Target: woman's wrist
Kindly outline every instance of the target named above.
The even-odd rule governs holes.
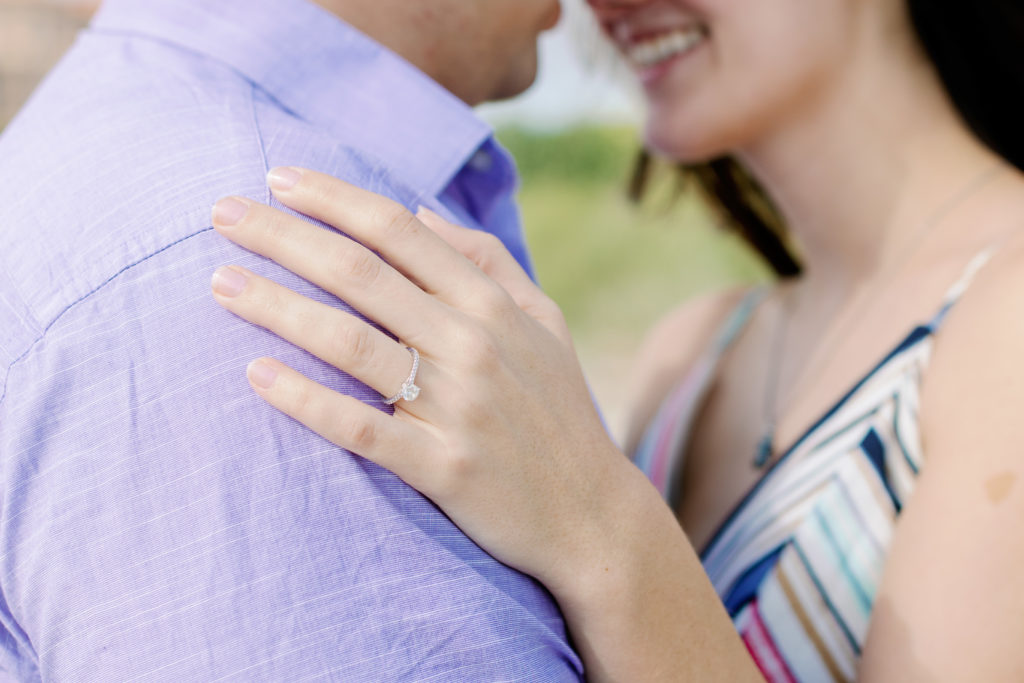
[[[597,601],[607,603],[611,592],[623,599],[640,588],[651,557],[651,547],[665,541],[687,544],[685,537],[668,508],[645,476],[616,449],[615,460],[605,459],[601,467],[602,472],[589,494],[591,503],[581,516],[585,526],[574,538],[552,576],[541,578],[565,609],[583,609]]]
[[[560,576],[547,585],[560,605],[576,647],[586,663],[588,681],[646,680],[699,680],[762,681],[674,514],[644,475],[625,459],[614,470],[615,487],[604,495],[600,509],[601,525],[588,529],[589,545],[578,550],[562,567]]]
[[[679,549],[671,546],[687,543],[684,535],[655,489],[633,465],[623,460],[621,468],[615,468],[615,488],[602,494],[601,515],[590,515],[597,524],[588,530],[588,543],[565,567],[567,572],[556,586],[548,585],[560,606],[576,647],[586,664],[588,681],[622,680],[625,672],[634,680],[650,680],[644,673],[656,669],[660,660],[683,658],[682,643],[675,642],[666,649],[665,640],[673,636],[674,624],[667,624],[658,607],[677,602],[686,592],[684,572],[679,571]],[[652,623],[660,632],[651,632]]]

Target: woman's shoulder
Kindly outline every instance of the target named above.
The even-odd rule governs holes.
[[[637,355],[631,375],[629,424],[627,446],[634,443],[665,397],[713,342],[728,320],[754,288],[747,285],[716,290],[698,295],[684,302],[672,310],[650,329]]]
[[[964,643],[963,631],[949,625],[968,614],[976,625],[967,636],[974,649],[1019,638],[1020,565],[1024,557],[1024,544],[1018,530],[1024,510],[1024,455],[1024,421],[1019,417],[1024,400],[1024,222],[1020,221],[1022,236],[1004,244],[978,272],[936,332],[931,359],[922,386],[919,422],[926,463],[909,504],[903,510],[887,558],[861,671],[868,677],[886,668],[888,658],[899,658],[900,634],[912,633],[916,650],[938,661]],[[941,604],[949,619],[933,619],[927,606]],[[989,657],[989,663],[999,665],[999,657]]]
[[[1024,438],[1024,423],[1019,420],[1020,406],[1024,404],[1024,219],[1022,215],[1020,232],[993,249],[991,257],[963,287],[962,293],[936,332],[933,354],[922,384],[921,428],[928,445],[929,461],[942,460],[944,453],[954,453],[971,444],[969,451],[1000,451],[1007,448],[1019,449],[1018,437]],[[1021,425],[1019,434],[1008,440],[1017,423]]]

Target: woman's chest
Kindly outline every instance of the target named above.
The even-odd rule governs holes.
[[[745,504],[766,477],[778,480],[808,472],[824,479],[849,462],[871,461],[862,444],[887,443],[891,458],[905,446],[899,439],[917,440],[916,425],[920,374],[929,354],[925,338],[904,353],[875,364],[855,353],[848,354],[849,361],[825,368],[811,385],[783,409],[773,414],[769,399],[771,373],[755,367],[764,359],[742,356],[743,349],[721,366],[694,415],[687,438],[679,444],[675,505],[676,514],[695,547],[702,550],[735,509]],[[773,446],[769,461],[758,464],[758,453],[767,439]],[[895,434],[893,424],[901,419],[904,434]]]
[[[676,515],[695,548],[699,550],[705,547],[715,531],[746,494],[756,485],[762,474],[753,464],[757,444],[763,435],[758,427],[762,423],[753,401],[740,399],[743,405],[727,407],[722,387],[713,387],[708,398],[697,413],[687,442],[679,445],[682,466],[678,469],[677,498],[675,502]]]
[[[702,428],[693,432],[677,512],[695,544],[702,549],[703,566],[747,644],[771,640],[774,650],[789,652],[786,661],[798,665],[801,680],[853,680],[897,520],[913,492],[923,460],[918,424],[920,371],[929,354],[924,342],[888,364],[883,364],[815,421],[765,474],[757,471],[746,457],[721,457],[719,449],[738,448],[749,453],[748,445],[758,439],[757,430],[713,429],[719,420],[712,401],[707,404]],[[814,652],[803,647],[807,642],[815,643]]]

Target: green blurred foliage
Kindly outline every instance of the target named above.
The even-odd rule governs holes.
[[[498,132],[498,138],[514,155],[525,186],[542,181],[570,181],[579,185],[623,186],[630,170],[629,166],[639,147],[634,133],[628,128],[594,127],[579,127],[557,133],[547,134],[516,128],[506,128]]]
[[[523,178],[519,197],[525,226],[542,286],[562,307],[578,341],[585,346],[635,347],[645,329],[662,315],[698,292],[739,282],[757,281],[768,277],[765,267],[736,236],[714,225],[713,218],[693,192],[680,191],[679,176],[668,167],[656,170],[646,200],[639,206],[628,201],[626,190],[640,144],[634,131],[627,128],[594,127],[547,134],[518,129],[502,129],[497,136],[516,158]]]

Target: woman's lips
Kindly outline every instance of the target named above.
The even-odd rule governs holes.
[[[624,49],[625,54],[636,70],[641,81],[646,85],[658,80],[677,61],[693,52],[706,41],[708,34],[705,28],[698,25],[671,30],[649,35],[640,39],[633,38]]]

